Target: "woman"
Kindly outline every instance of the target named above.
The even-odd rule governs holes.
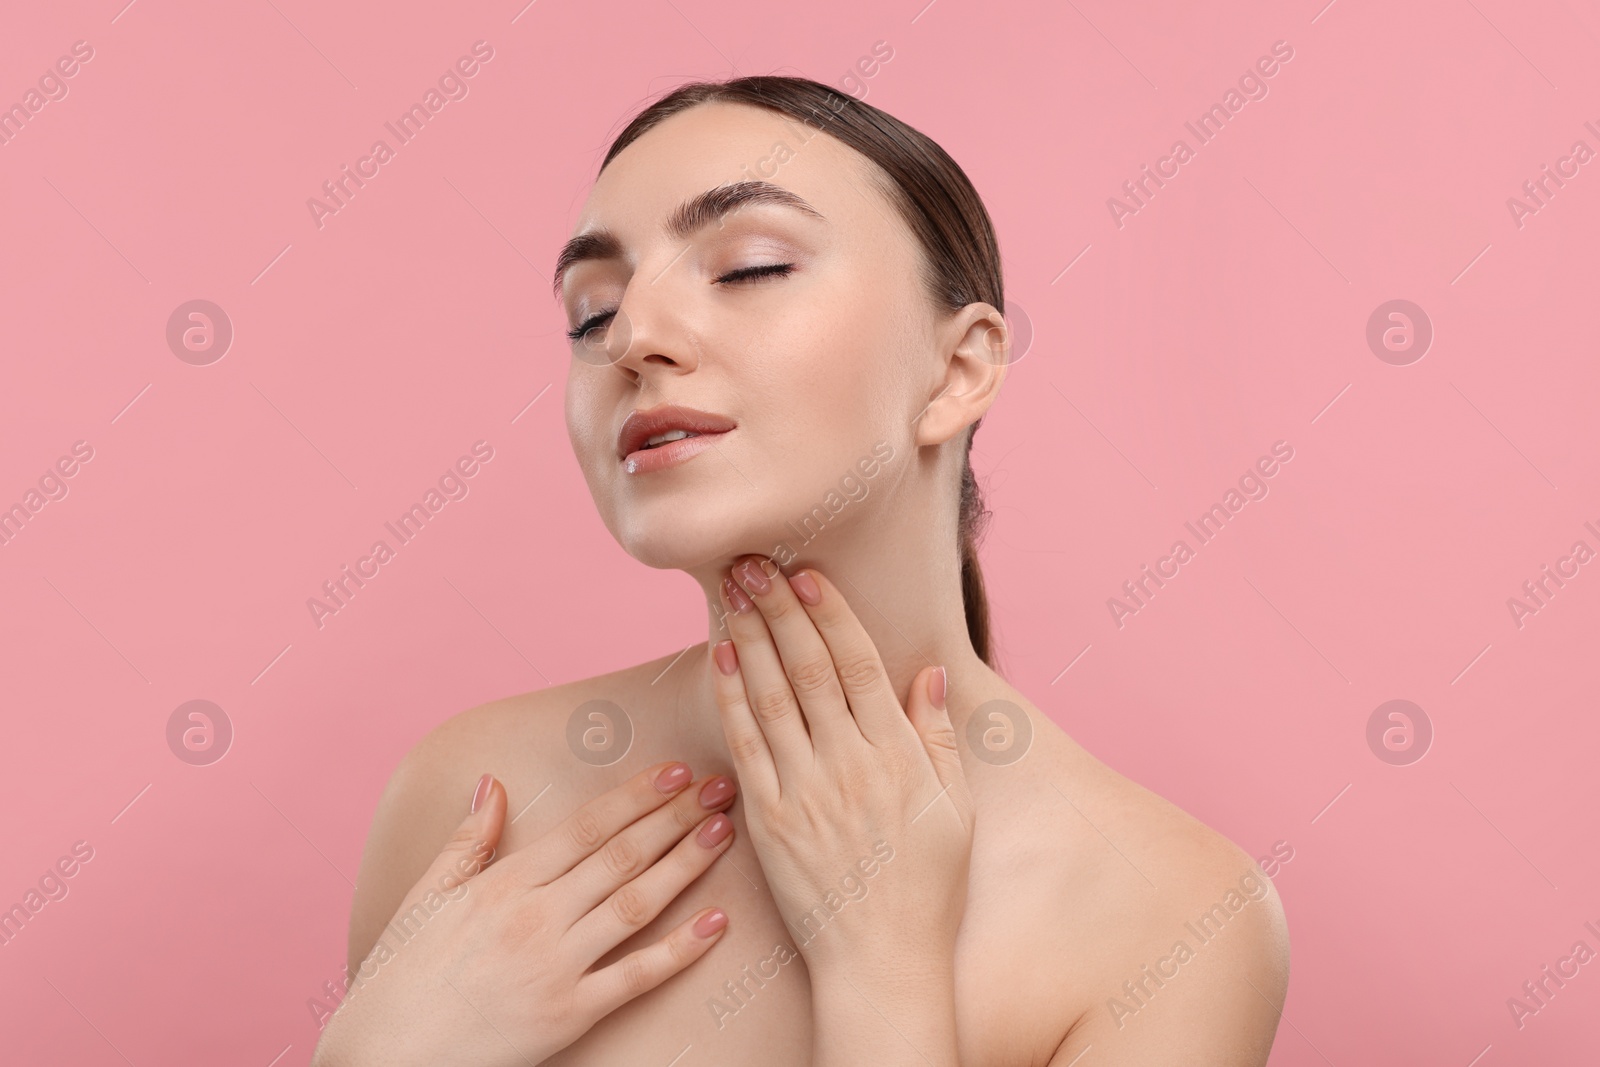
[[[573,330],[565,413],[574,450],[608,530],[641,563],[691,574],[707,595],[709,640],[681,654],[489,704],[447,720],[407,754],[380,801],[362,864],[349,935],[352,989],[318,1045],[317,1064],[738,1064],[1131,1065],[1266,1062],[1286,991],[1289,951],[1280,901],[1253,861],[1226,839],[1094,760],[993,669],[987,606],[974,547],[983,510],[967,458],[973,433],[998,394],[1010,357],[998,250],[984,206],[959,167],[931,140],[885,113],[804,78],[755,77],[683,86],[638,115],[611,146],[554,280]],[[602,767],[568,739],[599,707],[596,729],[632,727],[626,757]]]

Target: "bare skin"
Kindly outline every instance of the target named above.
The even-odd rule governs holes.
[[[1025,757],[1009,765],[990,765],[962,749],[962,764],[978,811],[967,902],[956,950],[957,1022],[961,1064],[1015,1067],[1065,1066],[1092,1044],[1096,1064],[1265,1063],[1287,985],[1289,946],[1277,892],[1247,903],[1203,946],[1187,928],[1252,872],[1262,885],[1271,884],[1243,851],[1162,799],[1107,768],[1070,739],[1019,692],[991,672],[984,686],[950,690],[949,705],[959,737],[975,707],[998,698],[1025,710],[1035,734]],[[506,786],[513,815],[544,793],[504,834],[499,852],[516,851],[583,802],[657,760],[682,759],[701,777],[734,772],[716,715],[679,702],[689,680],[705,669],[705,643],[673,662],[676,654],[610,674],[483,705],[440,725],[408,755],[383,797],[362,863],[351,926],[350,964],[361,964],[386,921],[459,823],[480,773],[491,772]],[[776,911],[736,801],[734,846],[659,916],[600,963],[653,941],[709,905],[721,906],[731,919],[721,941],[688,969],[615,1012],[547,1064],[669,1063],[687,1046],[678,1064],[763,1063],[778,1067],[809,1065],[813,1025],[805,959],[776,962],[773,948],[797,942]],[[629,756],[607,768],[574,760],[565,740],[571,710],[591,699],[608,699],[628,710],[637,732]],[[1140,970],[1166,956],[1183,939],[1195,955],[1158,989]],[[1130,979],[1150,991],[1136,1014],[1113,1015],[1108,998],[1133,1006],[1122,985]],[[745,983],[737,1001],[723,984]]]
[[[606,527],[634,560],[687,573],[704,596],[709,641],[637,666],[484,705],[448,719],[408,753],[378,805],[363,861],[351,920],[350,966],[359,967],[397,907],[459,829],[480,774],[492,773],[506,788],[508,818],[497,854],[515,855],[587,802],[659,761],[686,760],[697,777],[738,774],[720,715],[709,645],[729,636],[719,593],[731,567],[755,553],[771,552],[787,576],[808,565],[836,584],[880,657],[887,684],[909,714],[912,685],[936,664],[946,668],[949,716],[959,740],[982,705],[1003,700],[1031,726],[1032,741],[1015,760],[963,740],[956,746],[975,815],[964,905],[952,950],[954,1026],[936,1027],[924,1003],[892,1003],[896,975],[841,996],[840,974],[884,976],[859,955],[837,974],[808,969],[807,961],[848,959],[853,942],[836,938],[915,862],[888,860],[804,951],[778,911],[741,795],[732,804],[733,844],[644,927],[596,962],[607,966],[715,905],[730,922],[702,957],[617,1009],[544,1063],[832,1065],[867,1047],[874,1067],[914,1063],[1081,1067],[1265,1063],[1287,989],[1288,943],[1280,900],[1254,861],[1219,834],[1095,760],[973,652],[963,613],[955,517],[964,434],[994,404],[1008,368],[990,346],[1005,319],[983,301],[949,314],[929,301],[918,244],[858,152],[759,108],[711,103],[670,117],[619,153],[596,181],[575,231],[611,235],[559,278],[569,324],[612,323],[570,363],[565,408],[573,449]],[[736,426],[682,464],[640,472],[620,461],[617,430],[629,412],[677,404],[728,417]],[[575,757],[567,738],[572,713],[593,699],[625,709],[636,733],[624,758],[603,768]],[[711,219],[679,207],[753,171],[810,207],[765,201]],[[872,454],[883,462],[793,559],[771,549]],[[919,890],[939,887],[939,871],[923,864]],[[935,959],[908,936],[906,959]],[[852,1040],[819,1048],[829,1027]],[[1191,927],[1214,915],[1204,941]]]

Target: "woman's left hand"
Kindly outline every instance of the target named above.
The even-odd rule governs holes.
[[[759,557],[737,564],[720,588],[732,640],[716,643],[710,667],[724,731],[740,783],[749,831],[778,906],[815,980],[839,974],[869,982],[953,972],[953,949],[964,909],[975,814],[945,702],[945,673],[941,667],[926,668],[912,680],[908,706],[902,707],[875,647],[837,587],[808,567],[787,580],[774,562]]]

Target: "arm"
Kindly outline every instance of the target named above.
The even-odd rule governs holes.
[[[463,743],[476,710],[441,723],[416,743],[397,765],[377,803],[363,851],[352,900],[347,949],[348,968],[353,973],[373,949],[383,929],[410,888],[428,868],[457,827],[461,811],[466,811],[479,767],[466,765]]]
[[[768,560],[736,566],[721,590],[731,639],[713,645],[710,672],[726,738],[746,799],[746,820],[776,902],[806,960],[813,990],[814,1062],[822,1067],[916,1065],[956,1067],[954,949],[965,901],[975,814],[947,707],[944,669],[918,671],[903,705],[868,635],[833,582],[808,567],[789,580]]]
[[[1184,902],[1153,917],[1150,929],[1163,949],[1123,957],[1097,980],[1104,991],[1059,1045],[1048,1066],[1159,1067],[1174,1063],[1260,1067],[1267,1063],[1286,996],[1289,973],[1289,946],[1283,910],[1277,891],[1247,856],[1229,844],[1227,864],[1210,865]],[[1239,882],[1241,876],[1251,876],[1266,888],[1265,895],[1242,906],[1210,940],[1202,944],[1186,923],[1216,903],[1221,888]],[[1173,952],[1180,940],[1191,955]]]
[[[858,1067],[862,1064],[885,1067],[959,1067],[955,1015],[953,960],[947,960],[942,968],[929,959],[926,972],[895,977],[870,975],[864,970],[853,977],[844,973],[812,975],[813,1033],[813,1067]]]
[[[677,761],[653,765],[584,805],[535,841],[494,859],[508,820],[508,794],[492,774],[482,774],[470,804],[441,853],[402,901],[357,977],[358,984],[328,1021],[311,1061],[320,1067],[409,1067],[532,1067],[571,1045],[612,1012],[675,975],[708,951],[726,925],[712,908],[704,909],[659,939],[603,967],[595,964],[642,928],[727,849],[706,843],[705,828],[727,816],[707,812],[732,803],[731,793],[707,806],[688,766]]]

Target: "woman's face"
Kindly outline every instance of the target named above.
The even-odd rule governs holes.
[[[830,136],[766,109],[721,103],[701,105],[667,119],[621,152],[598,178],[575,228],[577,236],[609,230],[617,244],[570,264],[560,282],[569,329],[599,321],[573,348],[564,408],[573,447],[604,522],[626,551],[652,567],[689,568],[744,552],[773,553],[780,542],[798,547],[808,515],[829,516],[817,544],[874,510],[912,467],[914,422],[940,388],[939,323],[922,283],[916,241],[885,196],[868,181],[869,161]],[[727,431],[630,463],[619,454],[619,431],[635,409],[720,415]],[[747,203],[719,216],[680,217],[680,206],[717,187],[763,180],[801,200],[812,210],[781,203]]]

